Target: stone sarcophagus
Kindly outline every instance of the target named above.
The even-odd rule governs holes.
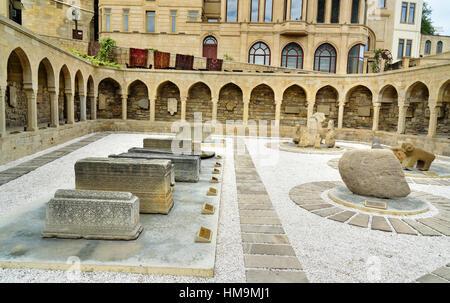
[[[76,162],[75,167],[75,177],[76,189],[87,190],[120,191],[130,192],[135,195],[140,199],[140,213],[155,213],[168,214],[173,205],[174,167],[170,160],[157,159],[153,160],[137,159],[92,158],[86,158]]]
[[[121,158],[142,159],[146,159],[150,160],[155,159],[164,159],[172,161],[174,166],[175,176],[175,181],[184,182],[198,182],[199,180],[201,160],[199,155],[181,155],[169,153],[154,153],[150,151],[152,150],[141,149],[141,152],[134,153],[133,151],[116,155],[110,155],[109,158]]]
[[[78,238],[93,239],[116,240],[132,240],[137,238],[141,232],[143,228],[139,221],[139,198],[128,192],[89,191],[81,190],[58,190],[53,198],[46,205],[46,225],[44,230],[42,236],[46,238]]]
[[[177,152],[188,152],[192,151],[192,140],[185,139],[181,140],[171,136],[166,137],[150,138],[143,138],[143,147],[149,149]]]

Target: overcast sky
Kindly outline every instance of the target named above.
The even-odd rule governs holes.
[[[432,14],[431,18],[434,26],[440,30],[435,34],[446,35],[450,35],[450,0],[424,0],[431,6]]]

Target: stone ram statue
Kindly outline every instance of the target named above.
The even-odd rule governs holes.
[[[325,138],[325,143],[327,147],[331,148],[335,146],[335,142],[336,132],[334,128],[334,120],[329,120],[327,128],[323,128],[322,124],[325,120],[325,115],[319,112],[314,114],[310,119],[309,117],[309,123],[308,127],[302,126],[298,127],[293,138],[293,142],[301,147],[311,147],[320,148],[321,143]]]
[[[419,170],[425,171],[429,170],[430,167],[435,158],[434,154],[424,150],[416,147],[410,143],[403,143],[401,147],[402,152],[404,153],[405,157],[402,162],[402,168],[409,170],[413,170],[415,165]]]

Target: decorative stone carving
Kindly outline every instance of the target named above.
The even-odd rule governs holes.
[[[176,114],[174,113],[177,113],[177,104],[178,102],[176,98],[168,98],[167,101],[167,105],[168,111],[172,116]]]
[[[405,197],[409,195],[411,191],[406,180],[400,164],[391,151],[374,149],[375,150],[355,150],[347,151],[341,158],[338,165],[340,174],[348,189],[355,194],[365,196],[371,196],[379,198],[396,198]]]
[[[394,154],[399,161],[401,164],[406,157],[406,156],[401,147],[391,147],[390,149]]]
[[[234,101],[231,101],[227,102],[226,106],[226,110],[231,112],[232,111],[233,111],[236,106],[235,102]]]
[[[103,94],[100,93],[99,95],[98,106],[99,110],[105,110],[106,108],[107,96]]]
[[[142,109],[149,109],[149,100],[144,98],[145,99],[140,99],[138,102],[139,107]]]
[[[82,190],[58,190],[53,198],[46,205],[46,226],[41,236],[45,237],[68,238],[77,238],[115,240],[132,240],[137,238],[143,229],[142,225],[139,222],[139,198],[128,192],[86,191]]]
[[[17,89],[14,84],[8,86],[9,90],[9,105],[14,108],[17,106]]]
[[[175,177],[175,181],[184,182],[198,182],[200,173],[201,160],[199,155],[179,155],[170,153],[155,153],[148,149],[131,148],[128,153],[124,153],[117,155],[110,155],[109,158],[120,158],[143,159],[162,159],[171,160],[174,165]],[[134,151],[139,150],[138,153]]]
[[[403,143],[401,148],[406,157],[402,161],[402,168],[409,170],[413,170],[415,165],[419,170],[425,171],[429,170],[430,167],[435,158],[434,154],[424,150],[416,147],[410,143]]]
[[[322,125],[325,120],[325,114],[321,112],[316,112],[309,120],[308,127],[302,126],[298,127],[294,135],[293,142],[301,147],[310,147],[321,148],[322,141],[325,139],[325,144],[330,148],[334,147],[335,145],[336,132],[334,128],[334,120],[329,120],[327,128],[323,128]]]
[[[137,196],[140,200],[140,213],[157,213],[168,214],[173,205],[172,191],[173,193],[174,167],[170,160],[121,159],[103,158],[86,158],[76,162],[75,167],[75,183],[76,189],[89,190],[121,191],[130,192]]]

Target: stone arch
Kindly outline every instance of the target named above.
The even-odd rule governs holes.
[[[143,81],[139,80],[135,80],[131,83],[130,83],[127,89],[128,94],[127,103],[127,119],[136,120],[150,120],[150,107],[148,87]]]
[[[74,117],[76,122],[81,121],[81,98],[85,98],[84,78],[80,70],[79,70],[75,73],[74,86]]]
[[[440,105],[437,112],[438,121],[437,122],[436,136],[441,137],[450,138],[450,80],[447,80],[440,88],[438,94],[438,105]]]
[[[275,119],[275,92],[271,87],[266,84],[261,84],[252,89],[250,96],[249,109],[249,113],[248,120],[252,120],[256,121],[263,120],[268,121],[268,122]]]
[[[373,114],[372,103],[373,97],[372,93],[370,89],[363,85],[358,85],[353,87],[347,92],[343,118],[343,128],[366,129],[372,129],[373,125]]]
[[[170,121],[172,122],[181,119],[181,99],[180,90],[178,86],[174,83],[170,81],[166,81],[159,84],[156,91],[157,95],[155,105],[155,121]],[[168,104],[169,100],[176,100],[176,112],[173,113],[173,116],[168,110]]]
[[[36,101],[37,103],[37,121],[38,127],[47,127],[51,125],[51,120],[52,104],[50,94],[55,94],[55,77],[54,70],[48,58],[45,58],[40,61],[38,68],[38,88]]]
[[[321,112],[325,114],[326,119],[325,123],[332,119],[336,126],[338,121],[338,109],[339,105],[338,102],[339,98],[339,94],[338,90],[334,87],[330,85],[326,85],[318,90],[317,91],[315,97],[314,112]]]
[[[95,83],[93,78],[92,75],[89,75],[87,82],[86,89],[86,98],[87,96],[86,103],[86,118],[87,120],[91,120],[93,118],[92,115],[93,102],[95,102]]]
[[[24,51],[20,48],[17,48],[10,53],[7,62],[7,85],[5,111],[6,128],[7,132],[25,131],[28,120],[28,100],[26,90],[29,89],[32,82],[32,75],[30,62]]]
[[[380,90],[379,97],[380,106],[379,121],[378,129],[384,131],[392,132],[396,132],[398,124],[399,111],[398,102],[398,91],[394,86],[389,84],[385,86]]]
[[[71,76],[70,72],[67,66],[64,64],[61,68],[59,74],[59,83],[58,102],[59,124],[63,125],[68,122],[68,109],[69,103],[68,105],[69,99],[66,93],[72,93],[72,89]]]
[[[197,82],[191,86],[188,90],[188,94],[186,108],[186,121],[194,121],[194,112],[202,112],[202,121],[210,121],[212,118],[212,101],[211,103],[212,92],[209,86],[203,82]]]
[[[122,102],[121,98],[122,90],[120,84],[115,80],[111,78],[107,77],[100,81],[98,85],[98,93],[97,116],[100,119],[122,119]]]
[[[219,92],[219,96],[217,108],[217,120],[222,123],[225,124],[227,120],[231,120],[236,121],[243,119],[243,92],[241,88],[237,85],[233,83],[229,83],[221,87]]]
[[[429,122],[429,110],[428,106],[429,90],[427,86],[422,81],[417,81],[408,87],[406,94],[406,100],[408,107],[406,114],[405,129],[405,134],[413,134],[417,135],[422,134],[427,134],[428,130]]]
[[[294,84],[284,90],[283,95],[283,100],[281,105],[280,122],[280,126],[295,126],[306,125],[307,119],[307,106],[306,92],[303,88],[296,84]]]

